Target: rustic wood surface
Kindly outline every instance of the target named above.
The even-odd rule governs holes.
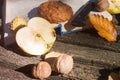
[[[120,66],[120,60],[119,45],[119,41],[117,42],[112,43],[108,42],[103,39],[101,39],[98,35],[91,33],[93,34],[86,32],[81,32],[77,33],[74,33],[66,35],[61,36],[57,35],[57,39],[51,51],[57,51],[59,52],[68,54],[73,56],[74,62],[74,67],[70,74],[66,75],[62,75],[53,73],[52,74],[49,78],[45,79],[46,80],[85,80],[106,80],[111,70],[116,68]],[[20,80],[29,80],[34,79],[32,75],[31,74],[31,70],[34,64],[38,63],[41,59],[40,56],[33,56],[29,57],[25,55],[19,47],[15,44],[7,47],[0,46],[0,80],[8,80],[6,79],[15,80],[13,79]],[[13,76],[15,77],[10,77]]]
[[[118,36],[118,42],[108,42],[105,40],[99,37],[96,33],[89,31],[84,31],[86,32],[82,32],[74,33],[70,34],[61,36],[57,35],[57,39],[51,51],[57,51],[59,52],[68,54],[73,56],[74,62],[74,66],[72,71],[67,75],[56,74],[53,72],[49,78],[45,79],[46,80],[107,80],[109,73],[113,70],[120,67],[120,51],[119,46],[120,48],[120,41]],[[32,56],[30,57],[25,55],[19,47],[15,44],[12,45],[7,47],[2,46],[1,40],[2,40],[0,36],[0,80],[32,80],[34,79],[31,73],[31,70],[34,64],[38,63],[41,59],[41,57],[39,56]],[[2,31],[1,28],[1,19],[0,21],[0,35]],[[118,25],[118,27],[118,33],[120,30]],[[0,16],[1,18],[1,13]],[[3,0],[0,0],[1,1]]]

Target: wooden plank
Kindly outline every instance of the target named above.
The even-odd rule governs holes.
[[[83,46],[89,47],[102,49],[107,50],[113,51],[116,52],[120,52],[120,42],[119,37],[120,37],[118,34],[118,41],[114,42],[109,42],[102,38],[93,30],[86,30],[88,31],[83,31],[75,33],[73,33],[65,35],[59,36],[61,35],[57,35],[57,40],[65,43],[73,44]],[[118,32],[120,30],[118,26],[117,29],[118,27]]]

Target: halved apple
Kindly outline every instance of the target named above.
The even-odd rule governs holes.
[[[46,20],[42,18],[38,17],[35,17],[31,19],[28,21],[28,27],[24,27],[18,30],[16,34],[16,41],[18,45],[22,50],[31,55],[42,55],[46,53],[50,50],[54,43],[56,39],[56,36],[54,28],[52,26],[52,24],[51,24]]]
[[[49,50],[53,45],[56,39],[56,34],[54,28],[54,26],[48,21],[43,18],[39,17],[35,17],[31,19],[28,21],[28,26],[36,30],[36,29],[40,31],[41,36],[45,41],[47,45],[47,51],[49,51]]]

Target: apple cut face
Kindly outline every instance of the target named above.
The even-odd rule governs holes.
[[[55,31],[51,24],[47,21],[45,19],[38,17],[34,17],[36,18],[32,18],[28,23],[28,27],[24,27],[18,30],[16,34],[16,41],[18,45],[22,50],[31,55],[42,55],[48,52],[52,47],[56,39],[56,36]]]
[[[45,41],[47,44],[48,49],[47,47],[48,50],[47,51],[52,47],[56,39],[56,34],[54,28],[54,26],[49,22],[43,18],[39,17],[35,17],[31,19],[28,21],[28,26],[36,30],[40,30],[39,31],[42,37]]]
[[[39,31],[33,30],[34,29],[27,27],[23,27],[25,28],[22,28],[17,32],[16,37],[16,41],[20,48],[27,53],[31,55],[40,55],[44,53],[47,48],[46,42],[43,40],[41,36],[38,32]]]

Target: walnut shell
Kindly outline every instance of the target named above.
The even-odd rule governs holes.
[[[63,54],[58,57],[55,65],[56,69],[55,71],[56,71],[63,74],[67,74],[72,70],[73,66],[73,60],[72,56],[65,54]]]
[[[39,7],[39,15],[44,18],[51,22],[52,23],[58,23],[67,21],[73,16],[73,12],[72,8],[68,5],[60,1],[49,1],[42,3]]]
[[[51,75],[51,71],[52,71],[50,66],[47,62],[43,61],[40,62],[33,67],[33,76],[36,78],[43,79],[49,77]]]
[[[96,9],[97,10],[101,12],[102,11],[104,11],[108,9],[109,7],[109,5],[108,0],[97,0],[96,3],[95,7]]]

